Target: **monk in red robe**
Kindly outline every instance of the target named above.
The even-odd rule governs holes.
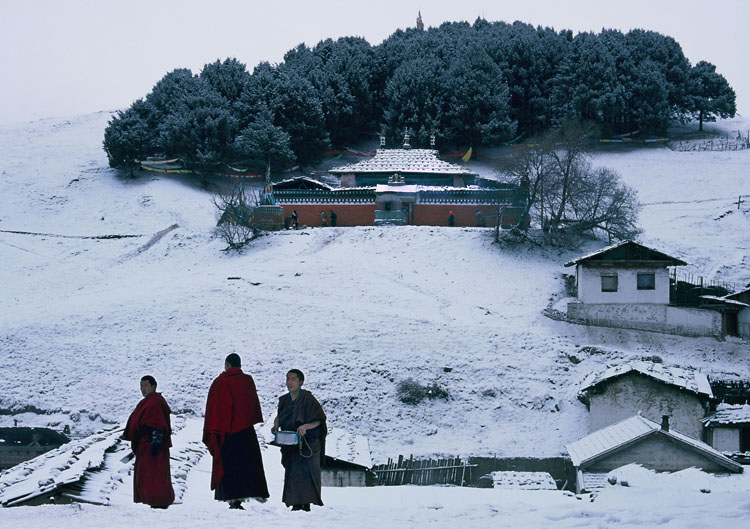
[[[281,446],[281,459],[285,474],[282,501],[296,511],[310,511],[311,503],[322,507],[321,488],[321,467],[325,454],[325,440],[327,433],[326,416],[321,406],[312,393],[301,388],[304,381],[304,375],[299,369],[292,369],[286,375],[286,385],[289,392],[279,398],[278,411],[271,432],[279,430],[294,431],[300,436],[300,445]]]
[[[242,372],[240,356],[232,352],[225,360],[225,370],[212,382],[207,399],[203,435],[203,440],[213,458],[211,489],[215,491],[215,499],[228,502],[231,509],[243,509],[242,502],[251,497],[263,503],[269,496],[260,449],[254,425],[263,421],[261,409],[255,385],[252,377]]]
[[[175,496],[171,481],[169,449],[172,445],[171,441],[170,408],[161,394],[156,392],[157,383],[153,376],[147,375],[141,379],[140,385],[143,398],[138,404],[128,419],[123,438],[131,441],[131,446],[135,455],[134,476],[134,502],[147,504],[154,508],[166,508],[174,502]]]

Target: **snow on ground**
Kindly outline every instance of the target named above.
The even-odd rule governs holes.
[[[71,425],[74,436],[88,434],[107,424],[122,423],[139,399],[139,377],[150,372],[175,412],[201,417],[209,382],[221,371],[226,354],[237,351],[256,380],[266,418],[270,420],[288,368],[297,367],[306,372],[306,385],[322,402],[332,425],[368,437],[375,464],[399,455],[555,456],[564,453],[564,445],[587,434],[587,411],[575,396],[585,375],[610,363],[657,355],[668,365],[693,366],[717,378],[750,378],[747,341],[684,338],[662,334],[572,325],[543,317],[541,310],[562,295],[566,261],[606,244],[592,242],[572,252],[513,244],[494,245],[489,230],[434,227],[305,229],[262,236],[242,255],[222,253],[224,244],[212,235],[216,217],[209,195],[188,179],[150,173],[131,179],[109,169],[100,143],[109,114],[101,113],[65,120],[53,119],[0,127],[0,274],[2,317],[0,324],[0,425]],[[743,284],[750,282],[748,259],[750,199],[736,211],[736,195],[750,195],[748,151],[721,153],[678,153],[662,148],[599,153],[595,162],[616,168],[643,200],[644,242],[688,261],[694,274]],[[531,526],[577,527],[591,515],[600,525],[657,524],[679,527],[678,508],[661,516],[653,502],[634,508],[652,493],[639,490],[604,491],[593,504],[542,491],[507,494],[490,491],[408,487],[395,489],[326,490],[327,507],[308,517],[313,527],[350,526],[354,517],[364,526],[457,525],[459,517],[470,525],[522,516]],[[163,514],[126,503],[108,509],[88,506],[24,508],[1,512],[0,525],[32,519],[35,527],[75,523],[84,527],[130,525],[144,513],[161,525],[191,527],[216,518],[222,510],[204,490],[202,503],[178,505]],[[437,382],[452,398],[405,406],[396,398],[397,383],[410,377],[423,384]],[[270,502],[245,513],[223,513],[221,521],[237,514],[267,525],[287,520],[276,493]],[[678,505],[692,505],[698,519],[716,509],[717,494],[674,495]],[[733,492],[725,492],[731,518],[748,508]],[[405,506],[385,515],[383,505]],[[135,235],[127,238],[83,238],[108,235]]]

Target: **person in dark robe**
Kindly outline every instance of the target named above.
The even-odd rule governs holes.
[[[243,509],[242,502],[251,497],[263,503],[269,496],[260,448],[255,430],[254,425],[263,421],[261,409],[253,377],[242,372],[240,356],[232,352],[225,360],[225,370],[211,384],[207,399],[203,433],[203,441],[213,458],[211,482],[211,490],[215,490],[215,500],[228,501],[230,509]]]
[[[297,211],[295,210],[293,210],[292,217],[292,223],[295,230],[299,228],[298,215]]]
[[[310,392],[301,388],[304,381],[304,375],[299,369],[291,369],[286,376],[286,385],[289,392],[279,398],[278,413],[274,420],[273,433],[279,430],[296,431],[300,438],[300,444],[291,446],[281,446],[281,458],[285,473],[282,501],[293,510],[309,511],[311,504],[323,506],[321,495],[321,465],[324,458],[325,440],[327,433],[326,416],[320,404]]]
[[[336,227],[337,225],[337,219],[338,215],[335,211],[331,209],[330,212],[330,223],[331,227]]]
[[[130,442],[135,457],[133,486],[134,492],[134,502],[147,504],[154,508],[166,508],[174,502],[175,496],[171,481],[169,449],[172,445],[171,440],[170,408],[161,394],[156,392],[157,383],[153,376],[147,375],[141,379],[140,386],[143,397],[129,417],[122,437]]]
[[[453,211],[450,211],[449,214],[448,221],[448,225],[451,227],[455,226],[455,222],[454,215]]]

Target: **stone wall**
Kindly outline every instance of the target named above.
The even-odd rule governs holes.
[[[569,321],[591,325],[652,331],[687,336],[709,336],[720,337],[722,333],[722,320],[720,312],[711,310],[685,307],[676,307],[663,304],[641,303],[590,303],[570,302],[567,307],[567,316]]]
[[[633,416],[639,412],[647,419],[660,423],[663,415],[669,415],[670,428],[689,436],[701,440],[703,433],[703,425],[701,420],[705,415],[705,409],[702,400],[694,393],[660,382],[641,374],[633,372],[602,383],[590,391],[589,432],[593,432]]]

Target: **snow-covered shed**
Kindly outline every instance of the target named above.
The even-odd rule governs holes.
[[[697,440],[671,428],[667,416],[662,420],[661,424],[650,420],[640,415],[635,415],[594,432],[566,446],[576,471],[576,488],[578,493],[603,485],[607,473],[615,469],[631,463],[637,463],[649,469],[661,472],[673,472],[693,467],[699,468],[706,472],[717,473],[742,472],[742,465],[734,462],[707,444]]]
[[[626,240],[567,262],[565,266],[576,266],[576,300],[567,305],[568,320],[586,324],[627,328],[694,336],[721,336],[723,327],[721,311],[670,305],[670,267],[687,265],[685,261],[630,240]]]
[[[677,430],[696,439],[703,438],[703,425],[702,421],[709,409],[713,393],[707,376],[698,370],[664,366],[659,363],[640,361],[633,361],[628,363],[611,366],[600,372],[592,372],[582,382],[579,397],[589,408],[589,432],[593,432],[638,413],[652,420],[661,420],[662,416],[668,415],[672,423]]]
[[[366,486],[374,483],[374,475],[371,469],[372,463],[369,443],[366,437],[353,435],[343,429],[331,428],[326,436],[325,457],[321,470],[321,480],[323,486],[341,487],[360,486]]]
[[[0,428],[0,470],[12,467],[22,462],[36,457],[69,442],[68,437],[64,434],[48,428],[10,427]]]
[[[746,404],[740,405],[735,405],[722,403],[718,405],[716,411],[711,415],[703,420],[706,430],[707,442],[716,449],[725,452],[750,452],[750,405]]]

